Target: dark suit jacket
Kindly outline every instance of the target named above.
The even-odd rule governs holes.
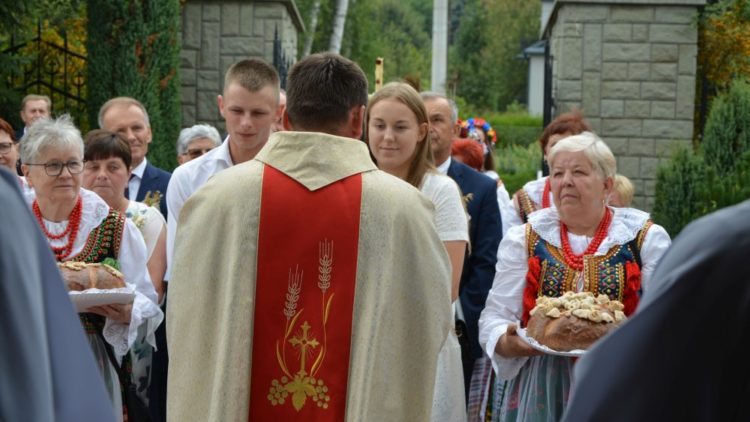
[[[498,248],[502,235],[502,224],[497,199],[496,182],[490,178],[455,160],[452,160],[447,173],[458,185],[464,198],[469,197],[467,208],[470,217],[469,234],[471,251],[465,260],[459,290],[459,297],[468,331],[472,355],[475,359],[482,356],[482,350],[478,341],[478,320],[493,282]]]
[[[166,193],[168,184],[172,174],[152,165],[150,162],[147,162],[136,198],[138,202],[142,201],[149,191],[153,193],[159,191],[161,195],[160,210],[166,220],[167,217],[167,212]]]
[[[635,315],[623,326],[597,344],[576,365],[573,392],[563,421],[723,421],[746,420],[750,414],[750,363],[747,346],[750,342],[750,200],[741,204],[721,210],[690,224],[676,239],[659,263]]]
[[[24,128],[20,128],[22,129],[17,130],[15,134],[16,138],[16,142],[19,142],[24,134]]]

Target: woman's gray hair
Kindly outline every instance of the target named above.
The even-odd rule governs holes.
[[[84,151],[84,144],[79,129],[74,125],[70,116],[66,114],[55,119],[51,118],[46,118],[40,119],[33,123],[20,143],[20,154],[22,163],[34,163],[46,150],[53,149],[66,149],[73,148],[78,150],[82,160]]]
[[[217,129],[210,125],[206,124],[197,124],[191,127],[182,129],[179,135],[177,143],[177,151],[178,155],[185,154],[191,142],[195,140],[205,138],[211,140],[217,148],[222,142],[221,138]]]
[[[582,132],[582,133],[564,138],[557,142],[550,151],[547,158],[551,169],[553,167],[556,155],[560,152],[583,152],[585,156],[603,179],[610,177],[614,178],[617,170],[615,157],[608,146],[598,136],[591,132]]]

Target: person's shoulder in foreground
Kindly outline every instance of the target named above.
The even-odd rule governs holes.
[[[745,398],[750,392],[750,362],[747,358],[747,345],[750,338],[750,200],[716,212],[689,224],[675,240],[671,248],[663,257],[653,276],[653,283],[659,286],[646,293],[635,315],[622,327],[596,345],[577,365],[573,393],[564,421],[587,421],[746,420],[750,412],[750,404]]]

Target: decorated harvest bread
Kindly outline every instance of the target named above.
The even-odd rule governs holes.
[[[79,262],[63,262],[57,264],[62,274],[68,291],[80,291],[92,288],[103,289],[109,289],[125,287],[124,276],[116,269],[109,265],[97,263],[92,264]]]
[[[589,292],[576,293],[568,292],[559,298],[539,297],[534,308],[530,312],[530,317],[527,328],[527,334],[541,344],[558,351],[567,351],[579,349],[586,349],[597,340],[614,329],[626,319],[621,302],[609,299],[606,295],[595,296]]]

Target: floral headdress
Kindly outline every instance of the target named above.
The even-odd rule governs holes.
[[[478,139],[478,135],[476,131],[479,129],[483,130],[486,135],[486,138],[490,140],[493,146],[497,143],[497,136],[496,132],[489,123],[485,119],[478,117],[474,117],[461,122],[462,128],[466,130],[467,137]]]

